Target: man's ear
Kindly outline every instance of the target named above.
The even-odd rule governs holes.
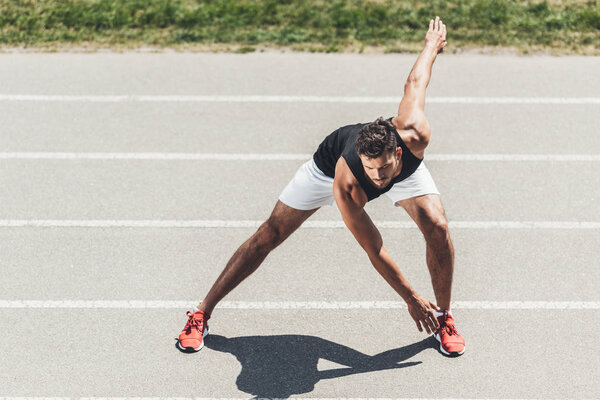
[[[400,161],[402,156],[402,148],[399,146],[398,145],[396,152],[397,157],[398,161]]]

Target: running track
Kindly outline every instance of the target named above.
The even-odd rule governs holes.
[[[131,399],[140,397],[188,399],[270,397],[336,398],[505,399],[599,398],[597,341],[600,274],[597,252],[600,241],[600,137],[597,126],[600,111],[600,58],[443,55],[435,62],[426,111],[433,131],[427,164],[441,190],[456,250],[454,304],[458,327],[467,340],[467,352],[459,359],[442,358],[431,339],[417,331],[399,299],[375,272],[332,206],[322,210],[269,257],[262,267],[215,311],[205,349],[191,356],[177,352],[174,339],[185,322],[185,311],[205,293],[233,251],[269,213],[281,189],[325,135],[341,125],[394,114],[404,82],[416,55],[373,56],[290,54],[211,55],[162,53],[156,54],[0,54],[0,255],[0,328],[0,400],[56,398]],[[421,236],[408,217],[384,197],[369,204],[368,211],[379,226],[388,247],[414,288],[432,297]]]

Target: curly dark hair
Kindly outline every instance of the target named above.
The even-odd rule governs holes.
[[[358,134],[355,146],[356,151],[359,155],[363,155],[369,158],[377,158],[386,152],[396,152],[397,144],[395,136],[395,126],[389,121],[379,117],[377,120],[362,127]]]

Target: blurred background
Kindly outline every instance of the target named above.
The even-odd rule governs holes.
[[[600,0],[594,0],[375,0],[43,0],[0,0],[0,45],[4,48],[21,48],[47,51],[111,49],[151,49],[171,48],[183,51],[253,52],[257,51],[286,50],[317,52],[415,52],[421,45],[424,27],[432,16],[440,15],[449,28],[449,51],[454,52],[475,49],[491,52],[508,50],[521,54],[535,53],[593,55],[600,55]]]

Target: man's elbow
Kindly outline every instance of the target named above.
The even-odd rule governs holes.
[[[376,233],[369,237],[363,238],[366,240],[358,240],[361,246],[368,256],[371,261],[380,260],[383,247],[383,241],[381,235]]]
[[[382,241],[377,242],[379,243],[370,243],[366,246],[362,246],[370,260],[373,264],[377,264],[382,261],[382,251],[383,245]]]
[[[430,139],[431,134],[429,129],[423,131],[421,131],[417,133],[416,143],[418,148],[424,149],[429,145]]]

